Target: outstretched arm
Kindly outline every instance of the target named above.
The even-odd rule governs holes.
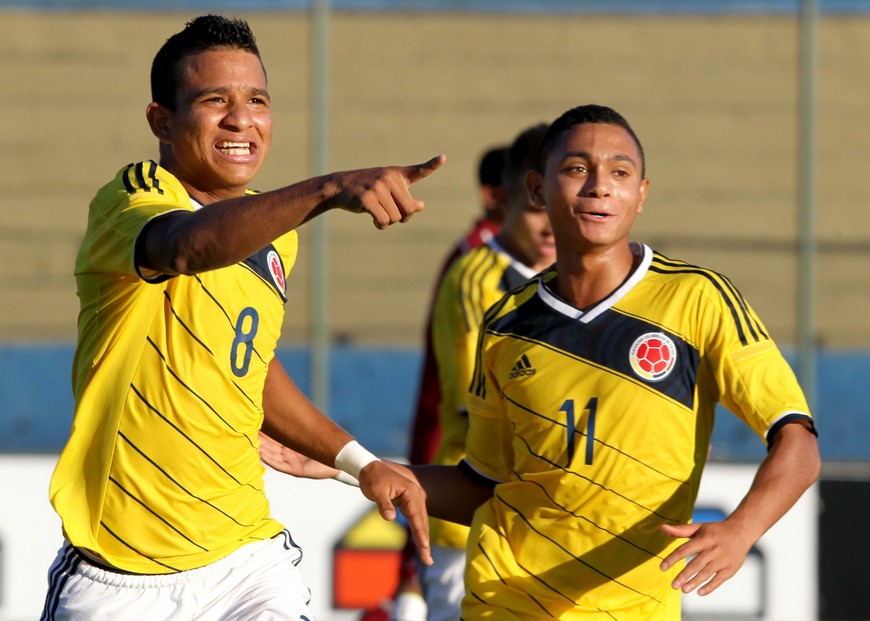
[[[336,458],[342,450],[353,442],[352,436],[317,409],[298,388],[277,360],[273,359],[269,367],[263,396],[264,418],[262,431],[279,443],[321,464],[334,464],[338,466],[346,460],[337,462]],[[407,519],[424,563],[431,564],[431,559],[428,535],[428,517],[425,506],[425,494],[419,484],[403,475],[380,460],[367,462],[358,472],[348,472],[359,480],[362,493],[376,504],[382,517],[388,521],[396,518],[395,503]]]
[[[690,539],[665,558],[661,565],[663,571],[682,559],[695,555],[673,581],[672,586],[687,593],[697,589],[700,596],[709,594],[734,575],[742,565],[752,545],[793,506],[804,492],[818,477],[820,470],[820,459],[816,438],[801,422],[786,424],[774,438],[769,453],[761,464],[748,493],[731,515],[721,522],[672,526],[663,524],[661,531],[672,537]]]
[[[405,222],[424,207],[424,203],[411,195],[410,186],[438,169],[445,161],[445,155],[440,155],[422,164],[365,169],[335,173],[311,179],[269,192],[212,202],[196,212],[176,211],[156,219],[144,231],[140,244],[139,267],[165,274],[193,274],[234,264],[258,251],[280,236],[319,214],[331,209],[339,208],[358,213],[368,213],[377,227],[382,229],[397,222]],[[205,197],[193,196],[204,203],[209,203]]]

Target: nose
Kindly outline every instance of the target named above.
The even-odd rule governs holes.
[[[593,169],[588,175],[584,189],[588,196],[601,197],[609,195],[609,186],[607,183],[607,175]]]
[[[224,125],[232,129],[243,129],[251,126],[253,123],[251,112],[248,108],[245,101],[233,98],[230,102],[223,120]]]

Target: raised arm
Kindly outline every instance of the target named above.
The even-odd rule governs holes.
[[[446,159],[440,155],[422,164],[365,169],[335,173],[311,179],[272,191],[214,202],[195,212],[176,211],[159,218],[147,226],[140,241],[138,259],[141,268],[165,274],[193,274],[234,264],[261,249],[277,238],[319,214],[334,208],[340,208],[356,213],[369,213],[376,227],[381,229],[398,222],[405,222],[424,207],[424,203],[411,195],[410,186],[438,169]],[[193,198],[208,202],[194,194]]]
[[[665,558],[661,565],[663,571],[682,559],[696,555],[677,576],[671,586],[687,593],[697,589],[699,595],[708,595],[735,574],[742,565],[752,545],[795,504],[800,497],[818,477],[821,464],[816,436],[801,421],[785,425],[772,440],[770,451],[760,466],[749,491],[734,512],[721,522],[671,526],[666,524],[660,528],[668,536],[690,539]]]

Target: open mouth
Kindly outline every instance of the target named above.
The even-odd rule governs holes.
[[[250,155],[253,150],[253,145],[249,142],[222,141],[216,144],[216,149],[221,153],[227,155]]]
[[[581,216],[594,219],[605,219],[611,216],[610,214],[603,212],[582,211],[577,214]]]

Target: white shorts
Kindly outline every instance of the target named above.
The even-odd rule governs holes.
[[[286,530],[272,539],[245,545],[225,558],[201,568],[164,575],[142,575],[113,572],[94,565],[66,540],[49,571],[49,587],[41,621],[123,621],[127,620],[206,621],[315,621],[309,608],[310,591],[303,583],[298,567],[303,554]]]
[[[420,564],[419,574],[424,596],[428,609],[427,621],[459,621],[461,611],[461,603],[465,593],[464,584],[464,575],[466,560],[466,550],[462,549],[431,545],[431,552],[434,563],[431,567]]]

